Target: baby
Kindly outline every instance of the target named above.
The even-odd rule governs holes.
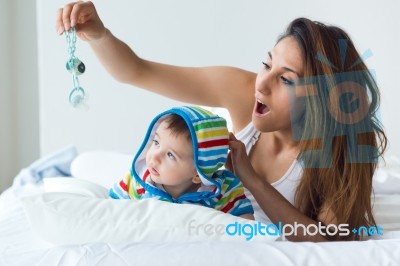
[[[234,215],[250,219],[254,219],[253,215],[254,211],[250,202],[245,195],[243,186],[239,179],[227,170],[220,169],[226,162],[228,151],[229,135],[225,120],[202,108],[201,107],[176,107],[162,113],[155,117],[151,123],[141,147],[134,158],[130,172],[119,182],[113,185],[109,192],[110,198],[121,199],[135,199],[156,198],[160,200],[176,203],[183,203],[196,204],[216,209]]]

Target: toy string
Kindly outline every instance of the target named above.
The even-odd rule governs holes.
[[[77,36],[76,38],[76,30],[74,26],[71,29],[65,32],[68,49],[68,55],[69,57],[66,66],[67,70],[72,74],[73,88],[69,95],[69,101],[71,105],[75,108],[80,107],[84,105],[87,98],[85,92],[79,83],[78,75],[84,74],[85,69],[85,65],[75,56]]]

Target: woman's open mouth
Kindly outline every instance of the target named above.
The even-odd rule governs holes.
[[[268,106],[258,99],[256,97],[255,112],[256,114],[260,116],[263,116],[267,114],[270,110]]]

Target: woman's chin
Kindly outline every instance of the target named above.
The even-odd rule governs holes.
[[[258,119],[254,117],[253,116],[252,122],[254,126],[258,131],[263,132],[269,132],[272,130],[267,126],[269,125],[266,125],[264,121],[260,121],[260,119]]]
[[[258,131],[263,132],[267,132],[271,131],[270,126],[271,128],[271,124],[268,120],[264,119],[269,115],[261,115],[257,113],[253,113],[252,118],[252,122],[254,126]]]

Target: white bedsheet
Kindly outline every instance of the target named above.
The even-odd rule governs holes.
[[[0,265],[12,266],[17,265],[99,265],[141,265],[145,263],[149,265],[214,265],[399,265],[400,259],[400,234],[396,231],[390,231],[398,234],[385,235],[393,239],[344,242],[316,243],[268,242],[244,242],[240,243],[211,241],[203,241],[183,243],[131,243],[121,244],[99,243],[91,243],[80,245],[67,245],[55,246],[42,240],[32,231],[21,203],[13,198],[11,191],[7,190],[0,198]],[[392,195],[386,196],[380,195],[380,203],[390,203],[381,207],[382,211],[394,204],[400,205],[400,195]],[[398,228],[399,224],[392,220],[392,229]],[[386,222],[390,223],[390,216],[386,214]]]
[[[250,265],[254,266],[277,265],[283,266],[304,265],[310,266],[315,265],[333,266],[342,265],[399,265],[400,255],[400,240],[381,240],[377,241],[325,243],[318,244],[312,243],[277,242],[273,244],[257,243],[246,245],[234,243],[198,242],[172,245],[163,243],[149,244],[110,245],[105,243],[97,243],[80,246],[64,246],[50,249],[46,252],[37,252],[31,255],[31,262],[36,261],[35,265],[47,266],[51,265],[68,266],[72,265],[83,266],[94,265],[98,266],[123,265],[150,265],[154,266],[179,265],[203,266],[208,265]],[[4,264],[7,265],[31,265],[28,260],[20,260],[23,264]]]
[[[27,215],[20,201],[17,200],[10,189],[6,190],[0,197],[0,265],[14,266],[25,265],[99,265],[112,266],[125,265],[189,265],[193,266],[202,265],[336,265],[400,265],[400,194],[396,193],[393,184],[399,184],[396,176],[397,170],[379,181],[382,188],[387,188],[384,183],[390,181],[391,189],[379,190],[376,196],[374,211],[378,225],[384,227],[384,235],[381,239],[375,238],[365,241],[317,243],[295,243],[286,241],[270,242],[237,242],[203,241],[180,243],[167,243],[163,242],[149,243],[141,243],[129,242],[121,244],[114,244],[102,242],[96,242],[77,245],[55,245],[44,240],[32,229]],[[26,195],[41,192],[39,187],[26,188]],[[107,165],[108,169],[119,170],[122,174],[125,162],[119,166]],[[97,172],[101,172],[99,161],[94,160],[90,165],[96,166]],[[100,183],[106,185],[108,181],[105,175]],[[107,155],[107,161],[115,157]],[[87,165],[81,161],[79,165]],[[93,171],[85,169],[88,173]],[[102,154],[102,160],[106,159]]]

